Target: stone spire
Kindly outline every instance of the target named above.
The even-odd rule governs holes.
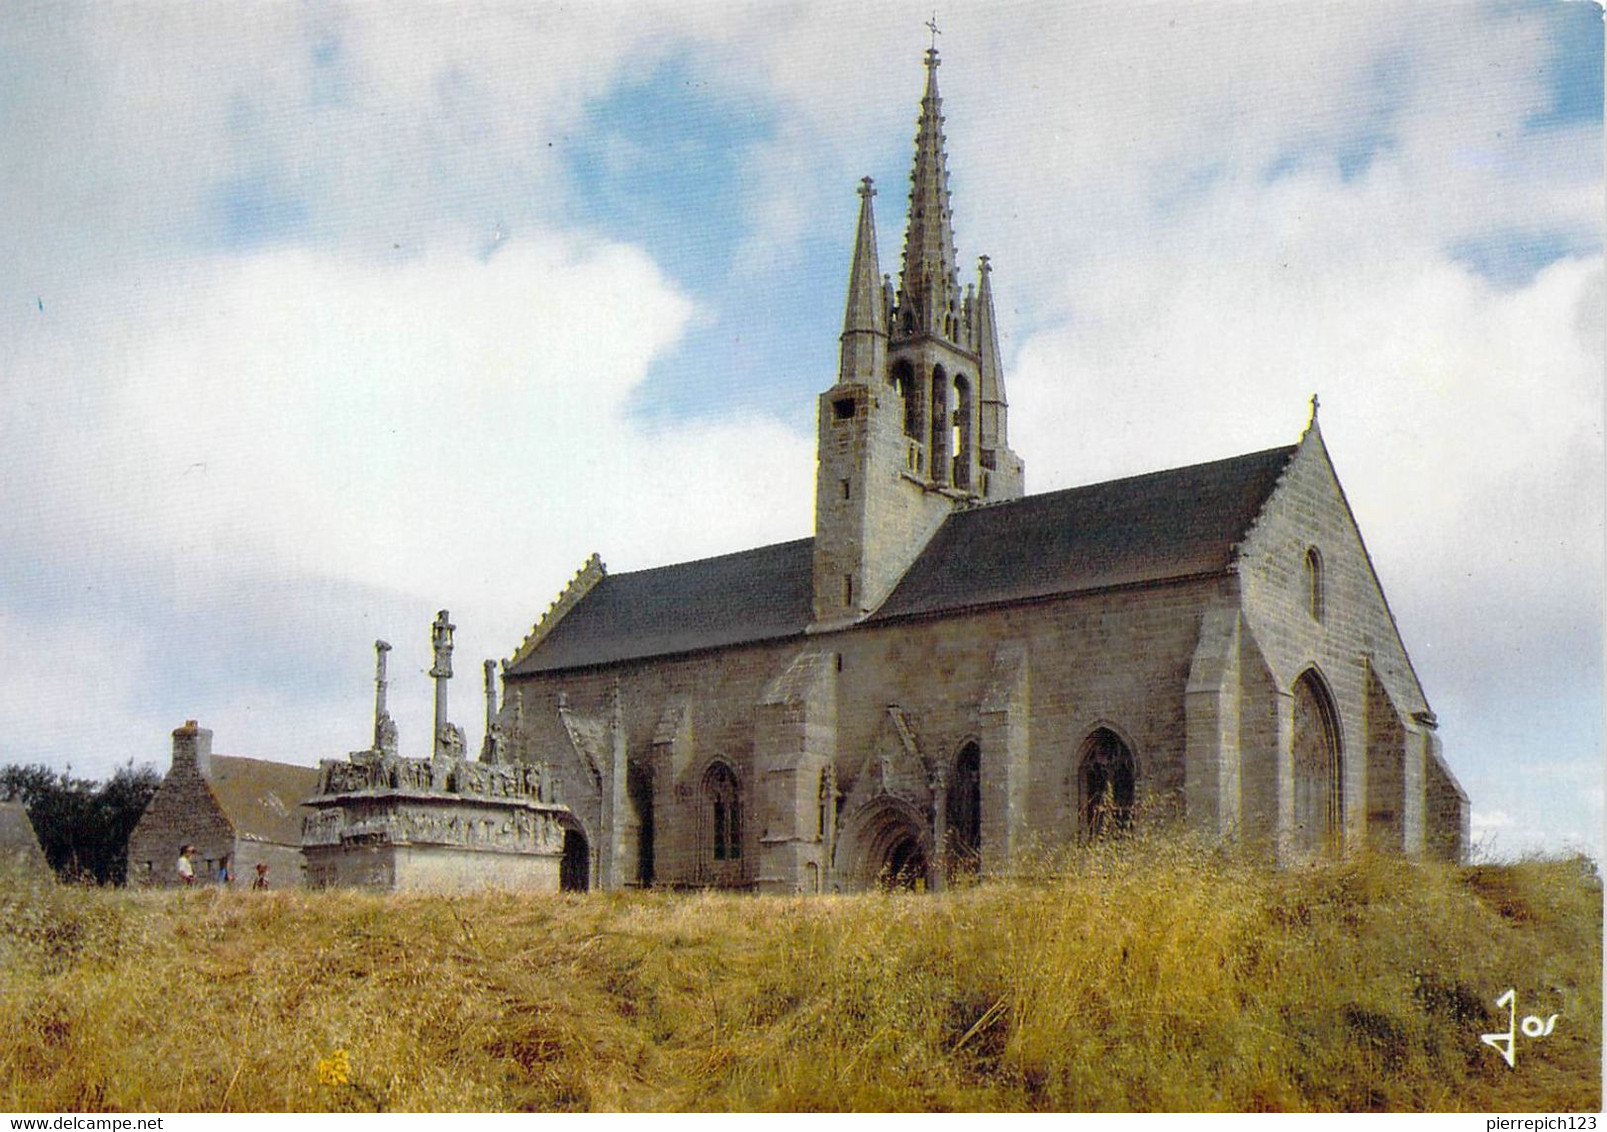
[[[867,383],[880,375],[884,364],[887,326],[872,204],[875,191],[871,177],[864,177],[859,190],[861,202],[841,340],[840,383]]]
[[[958,285],[940,97],[937,82],[938,53],[934,45],[926,54],[927,77],[916,139],[916,152],[911,177],[910,208],[904,251],[899,300],[900,322],[898,329],[903,335],[928,333],[953,342],[957,331]]]

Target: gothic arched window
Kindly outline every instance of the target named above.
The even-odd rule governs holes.
[[[1084,741],[1078,759],[1078,798],[1082,830],[1087,836],[1098,837],[1130,828],[1135,797],[1136,763],[1131,751],[1115,733],[1107,728],[1098,728]]]
[[[703,789],[706,811],[709,822],[709,844],[714,860],[735,860],[741,857],[741,802],[736,775],[726,763],[715,763],[704,776]]]
[[[974,741],[963,747],[956,758],[948,789],[946,818],[948,833],[949,867],[957,873],[975,873],[979,871],[981,832],[980,749]]]
[[[1303,576],[1305,596],[1308,610],[1312,618],[1320,622],[1324,619],[1325,603],[1323,565],[1320,553],[1315,547],[1309,547],[1306,553],[1303,566]]]

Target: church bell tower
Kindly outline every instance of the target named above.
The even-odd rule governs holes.
[[[961,293],[956,262],[937,71],[940,61],[935,47],[926,53],[926,87],[921,103],[899,287],[880,273],[872,203],[875,191],[869,177],[862,181],[860,211],[847,296],[838,381],[820,397],[813,612],[817,629],[851,623],[879,606],[943,520],[956,507],[1019,497],[1024,491],[1023,465],[1007,444],[1007,415],[988,260],[981,258],[978,281]]]

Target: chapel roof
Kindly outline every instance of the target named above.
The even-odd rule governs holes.
[[[1042,494],[954,513],[948,517],[870,622],[1221,572],[1231,563],[1235,547],[1252,523],[1296,448],[1289,446],[1222,460]]]
[[[812,619],[813,539],[803,539],[675,565],[604,576],[527,657],[509,669],[517,675],[702,650],[800,634]]]
[[[955,512],[948,517],[868,624],[1226,571],[1235,551],[1297,448],[1288,446],[1217,461],[1036,495]],[[813,539],[804,539],[676,565],[604,576],[509,673],[516,676],[699,651],[804,634],[812,615]]]
[[[301,844],[303,811],[299,804],[317,791],[318,768],[242,757],[213,755],[208,760],[206,782],[238,837],[250,840],[297,846]]]

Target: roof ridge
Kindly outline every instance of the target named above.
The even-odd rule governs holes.
[[[1030,503],[1073,492],[1126,483],[1157,476],[1180,473],[1262,457],[1282,452],[1292,456],[1299,444],[1278,446],[1221,458],[1165,468],[1104,480],[1095,481],[1004,499],[977,499],[955,509],[953,515]]]
[[[1020,498],[1026,499],[1056,494],[1061,492],[1128,482],[1155,476],[1189,471],[1268,456],[1280,452],[1292,453],[1299,445],[1274,446],[1256,451],[1165,468],[1083,484],[1050,492],[1041,493],[1037,496],[1024,496]]]
[[[609,577],[618,579],[637,576],[664,570],[669,570],[740,557],[764,551],[814,542],[813,536],[806,537],[765,544],[740,550],[705,556],[701,558],[682,560],[633,570],[610,573]]]
[[[246,762],[274,766],[288,767],[294,769],[304,769],[316,772],[318,768],[310,764],[287,762],[281,760],[260,758],[255,756],[249,756],[212,753],[209,758],[213,761],[221,759],[233,762]]]
[[[952,513],[873,616],[872,621],[1120,586],[1219,574],[1232,567],[1234,546],[1253,516],[1262,509],[1299,446],[1283,446],[1028,496]]]

